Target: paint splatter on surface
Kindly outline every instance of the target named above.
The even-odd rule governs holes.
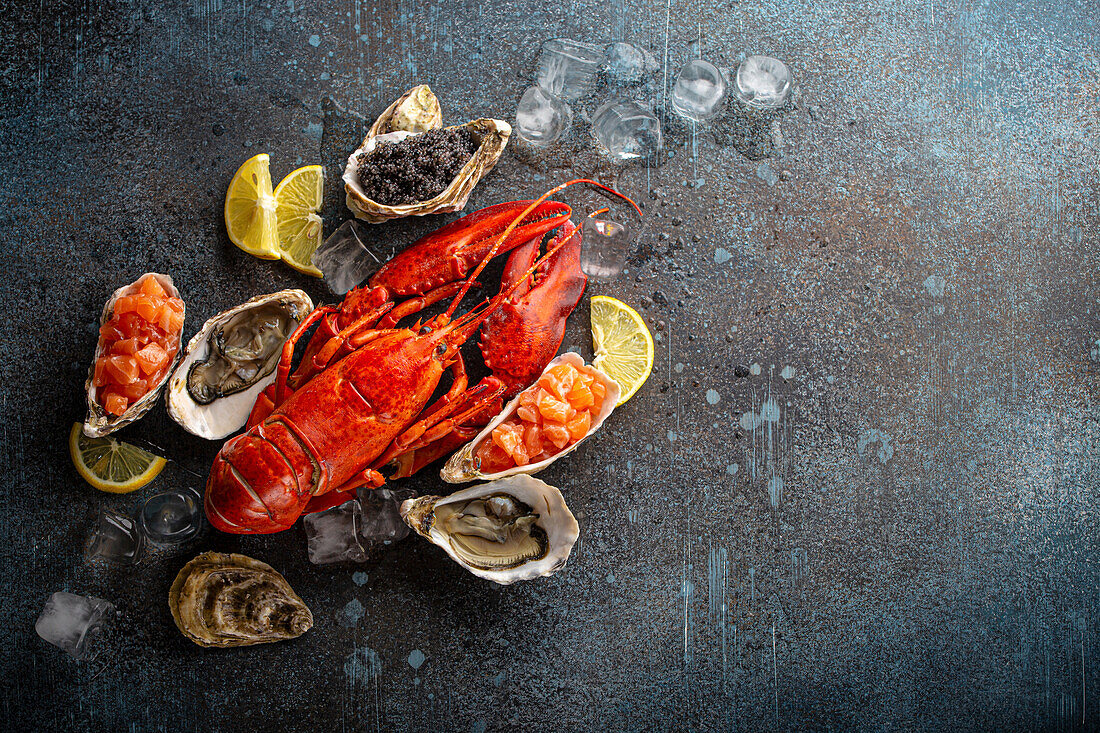
[[[169,721],[232,721],[234,729],[403,730],[498,730],[1095,729],[1100,676],[1098,508],[1097,310],[1100,30],[1093,0],[1028,3],[903,0],[893,3],[526,3],[153,3],[141,5],[9,3],[0,96],[0,233],[3,239],[0,540],[5,565],[1,675],[8,682],[6,720],[25,729],[156,730]],[[501,589],[470,577],[436,548],[411,536],[356,569],[311,567],[298,529],[265,538],[204,535],[196,549],[244,551],[282,571],[315,613],[316,627],[296,641],[234,651],[228,666],[180,637],[164,607],[164,591],[190,552],[159,552],[133,571],[108,572],[79,560],[88,519],[103,504],[132,512],[141,496],[94,496],[70,468],[62,438],[83,412],[80,393],[104,296],[144,271],[171,272],[188,302],[188,329],[258,293],[301,286],[318,302],[333,302],[323,283],[239,252],[219,224],[226,183],[244,158],[268,152],[276,180],[300,164],[326,165],[325,232],[348,217],[336,172],[380,111],[412,83],[427,82],[442,98],[447,124],[487,115],[512,120],[540,39],[558,36],[649,45],[661,68],[651,93],[665,124],[667,155],[611,173],[592,152],[584,102],[564,144],[540,157],[513,145],[472,195],[467,209],[535,195],[568,175],[603,175],[645,206],[626,277],[590,288],[637,306],[658,339],[654,375],[596,437],[539,476],[566,489],[583,531],[567,568],[548,579]],[[733,67],[749,39],[790,63],[796,82],[790,109],[760,125],[730,107],[711,125],[686,127],[661,106],[681,64],[695,55]],[[126,630],[110,666],[75,665],[33,635],[33,621],[49,593],[63,588],[116,601]],[[121,436],[168,447],[173,461],[155,486],[201,485],[218,445],[183,434],[158,407]],[[383,258],[455,214],[372,227],[372,251]],[[591,355],[583,302],[564,342]],[[579,189],[566,197],[579,217],[608,201]],[[405,660],[414,644],[432,653],[419,684]],[[363,608],[356,624],[340,624],[352,593]],[[240,687],[244,677],[252,690],[280,690],[276,705]]]

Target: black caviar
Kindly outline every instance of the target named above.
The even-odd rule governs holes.
[[[435,130],[409,137],[397,143],[380,143],[369,153],[358,158],[358,174],[361,187],[369,199],[386,206],[407,205],[431,199],[447,188],[461,169],[476,152],[478,145],[471,131],[464,128]]]

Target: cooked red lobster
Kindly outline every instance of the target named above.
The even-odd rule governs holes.
[[[384,265],[369,281],[369,287],[352,290],[340,306],[320,306],[305,319],[285,343],[274,384],[261,394],[249,418],[247,432],[228,441],[216,456],[205,494],[205,511],[214,528],[233,533],[271,533],[289,528],[303,512],[320,510],[347,500],[358,486],[379,487],[386,481],[379,470],[391,463],[397,466],[396,476],[405,476],[458,447],[500,410],[502,396],[524,388],[556,353],[564,333],[564,321],[581,297],[586,279],[579,269],[580,234],[569,220],[570,208],[545,199],[567,186],[583,182],[606,188],[592,181],[580,180],[561,184],[534,201],[501,204],[473,213],[422,238]],[[467,313],[453,319],[456,307],[491,258],[513,248],[500,293]],[[463,343],[487,320],[481,346],[493,374],[469,389],[460,349]],[[399,320],[451,295],[453,300],[445,312],[411,328],[397,328]],[[318,325],[295,372],[289,372],[296,343],[313,325]],[[452,371],[453,382],[447,393],[428,406],[445,370]],[[541,257],[537,255],[544,235],[558,226],[562,228]],[[395,305],[392,295],[417,296]]]

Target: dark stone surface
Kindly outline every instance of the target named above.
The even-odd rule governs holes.
[[[887,2],[471,3],[193,2],[44,4],[0,1],[0,157],[0,288],[2,645],[0,718],[15,730],[196,730],[1095,729],[1100,705],[1098,459],[1100,48],[1097,3],[934,0]],[[173,274],[188,303],[188,336],[206,317],[259,293],[297,285],[325,301],[324,284],[244,254],[228,243],[220,217],[227,180],[247,156],[270,152],[274,178],[318,160],[328,165],[327,229],[345,219],[336,173],[372,117],[413,82],[431,83],[452,123],[483,115],[511,118],[541,39],[558,35],[649,45],[671,77],[693,53],[732,67],[741,52],[768,51],[791,64],[798,87],[793,107],[771,123],[726,116],[698,132],[667,118],[667,156],[614,174],[594,156],[582,119],[564,148],[541,157],[513,147],[472,196],[468,209],[538,192],[572,175],[601,175],[647,206],[628,276],[596,289],[640,306],[659,341],[652,379],[586,447],[542,475],[564,489],[583,531],[567,569],[551,578],[502,589],[471,576],[414,536],[360,568],[311,568],[300,527],[276,536],[240,538],[208,532],[188,551],[158,552],[135,570],[88,566],[79,548],[99,506],[130,510],[157,487],[200,485],[218,446],[186,435],[159,407],[121,435],[159,446],[174,462],[152,487],[135,496],[103,496],[82,483],[65,453],[68,427],[83,414],[81,387],[95,342],[95,319],[108,292],[149,269]],[[175,631],[164,599],[172,576],[199,549],[237,550],[274,564],[314,610],[316,628],[295,642],[238,650],[200,650]],[[49,593],[63,589],[110,599],[123,613],[112,656],[78,665],[36,637],[32,625]],[[450,216],[379,226],[377,251],[384,256]],[[580,306],[565,342],[587,349],[587,305]],[[567,198],[583,213],[604,200],[578,190]],[[440,487],[427,475],[407,483],[423,493]]]

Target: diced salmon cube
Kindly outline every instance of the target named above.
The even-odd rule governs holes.
[[[541,441],[541,430],[537,424],[529,424],[524,431],[524,446],[529,457],[533,457],[542,451]]]
[[[589,412],[585,411],[579,413],[573,418],[567,422],[567,428],[572,442],[578,441],[587,435],[591,424],[591,417]]]
[[[125,355],[112,355],[107,357],[106,371],[111,380],[115,383],[121,385],[129,384],[135,381],[138,377],[139,368],[133,356]]]
[[[159,370],[168,363],[169,358],[167,353],[158,343],[150,343],[138,351],[135,355],[136,361],[143,374],[149,375]]]
[[[127,338],[125,339],[120,339],[114,342],[111,347],[111,352],[115,354],[121,354],[132,355],[137,353],[141,346],[137,338]]]
[[[149,274],[142,279],[139,284],[139,291],[143,294],[153,297],[159,300],[164,299],[167,294],[159,282],[153,275]]]
[[[491,434],[493,442],[505,451],[511,455],[519,444],[521,439],[519,432],[515,429],[513,425],[506,421],[494,428]]]
[[[156,323],[161,309],[160,301],[149,296],[140,294],[133,297],[134,301],[133,310],[144,320],[149,323]]]
[[[576,410],[585,410],[593,404],[593,397],[590,388],[581,380],[576,380],[566,395],[568,401]]]
[[[565,403],[548,394],[539,400],[538,405],[538,410],[545,420],[563,424],[569,418],[569,406]]]
[[[600,380],[596,379],[591,383],[591,389],[593,400],[592,410],[597,412],[601,408],[606,394],[606,388]]]
[[[102,325],[99,331],[100,337],[105,344],[114,342],[122,337],[124,333],[120,330],[118,322],[112,318]]]
[[[117,386],[117,392],[131,402],[133,402],[144,396],[148,391],[149,386],[146,380],[140,378],[129,384]]]
[[[93,385],[97,387],[101,387],[108,383],[109,379],[106,370],[106,357],[101,357],[95,361],[93,381]]]
[[[539,414],[536,408],[526,405],[521,405],[517,410],[517,414],[523,422],[532,423],[539,423]]]
[[[485,473],[494,473],[508,469],[515,465],[510,455],[491,440],[487,440],[480,445],[474,453],[480,460],[479,469]]]
[[[531,461],[525,447],[520,442],[510,454],[515,463],[515,465],[520,466],[526,465]]]
[[[562,449],[569,443],[570,437],[570,432],[565,426],[551,423],[544,424],[543,430],[546,436],[554,445],[558,450]]]
[[[184,304],[181,299],[173,297],[168,297],[165,302],[166,305],[177,313],[181,315],[184,313]]]
[[[116,416],[120,416],[125,412],[128,403],[127,399],[123,396],[114,392],[107,392],[101,396],[103,406],[106,412]]]

